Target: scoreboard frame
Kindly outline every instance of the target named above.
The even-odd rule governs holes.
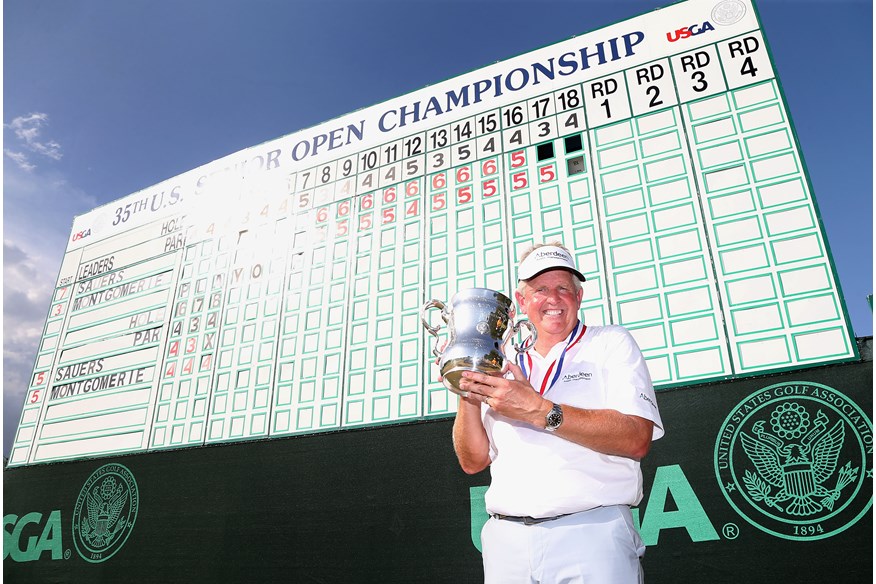
[[[559,238],[570,248],[587,279],[581,317],[586,324],[623,324],[640,343],[658,390],[855,360],[858,352],[803,157],[754,4],[748,0],[687,0],[454,78],[222,158],[75,218],[10,456],[10,467],[86,457],[320,432],[453,415],[456,403],[428,362],[425,332],[419,324],[419,308],[430,298],[448,299],[459,289],[478,286],[507,292],[515,287],[514,267],[521,251],[533,242]]]

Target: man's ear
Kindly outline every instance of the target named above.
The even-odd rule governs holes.
[[[521,294],[519,290],[515,290],[515,298],[520,308],[520,313],[526,315],[526,307],[525,298],[523,294]]]

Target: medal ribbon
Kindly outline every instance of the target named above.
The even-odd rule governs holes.
[[[559,359],[552,362],[544,376],[539,393],[543,396],[556,382],[560,376],[567,351],[580,341],[586,331],[586,325],[582,325],[579,319],[570,335]],[[518,355],[518,362],[525,376],[529,379],[532,369],[532,359],[527,352],[525,361],[523,353]],[[556,366],[556,371],[551,379],[551,374]],[[547,384],[550,377],[550,385]],[[579,325],[581,329],[579,333]]]

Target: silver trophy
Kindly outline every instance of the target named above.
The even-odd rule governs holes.
[[[426,330],[437,338],[432,353],[439,359],[438,364],[445,388],[464,396],[468,393],[458,388],[463,371],[477,371],[487,374],[493,374],[501,371],[505,363],[504,345],[523,328],[527,328],[530,334],[520,346],[515,341],[511,344],[518,354],[533,348],[537,338],[535,326],[527,320],[512,324],[514,314],[511,299],[496,291],[484,288],[468,288],[455,293],[448,306],[440,300],[432,299],[421,308],[421,321]],[[433,327],[426,318],[427,311],[433,308],[439,308],[441,317],[449,329],[450,339],[442,351],[438,349],[440,325]]]

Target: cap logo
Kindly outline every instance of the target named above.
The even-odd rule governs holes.
[[[544,250],[536,252],[539,259],[553,257],[568,261],[570,261],[570,256],[558,250]]]

